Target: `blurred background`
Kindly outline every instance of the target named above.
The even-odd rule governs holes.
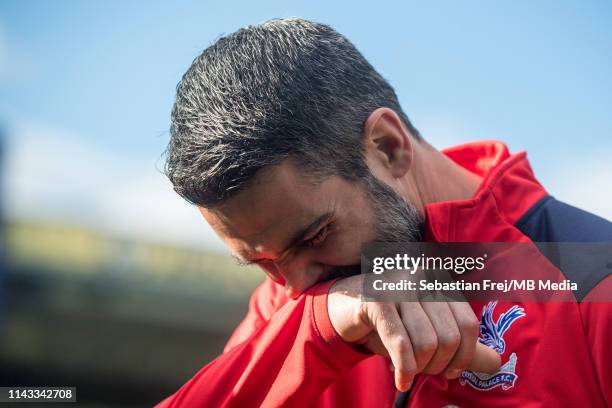
[[[439,147],[480,139],[502,139],[514,151],[527,150],[536,174],[554,197],[612,219],[612,3],[604,1],[562,2],[557,1],[477,2],[331,2],[311,1],[290,2],[18,1],[0,2],[0,158],[2,227],[0,262],[0,385],[76,385],[81,406],[150,406],[175,390],[218,353],[245,311],[249,293],[263,278],[262,271],[237,266],[195,209],[176,196],[161,172],[175,87],[192,60],[221,34],[275,17],[299,16],[327,23],[348,37],[395,87],[405,111],[426,139]]]

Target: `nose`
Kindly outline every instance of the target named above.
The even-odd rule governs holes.
[[[310,287],[319,282],[324,275],[326,270],[324,265],[312,262],[300,262],[296,260],[291,262],[287,262],[279,267],[280,272],[284,279],[285,283],[285,289],[286,293],[290,298],[295,299]]]

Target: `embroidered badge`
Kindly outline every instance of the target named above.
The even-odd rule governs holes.
[[[523,308],[517,306],[513,306],[507,311],[501,314],[495,323],[493,319],[493,313],[498,301],[488,303],[483,309],[481,317],[479,341],[483,344],[494,349],[502,356],[506,349],[506,345],[503,335],[516,320],[526,315]],[[515,372],[517,361],[516,353],[512,353],[509,357],[508,361],[501,366],[499,371],[495,374],[488,374],[475,372],[466,370],[461,373],[459,380],[461,385],[468,384],[474,388],[481,391],[487,391],[495,388],[499,386],[504,390],[510,389],[514,386],[517,376]]]

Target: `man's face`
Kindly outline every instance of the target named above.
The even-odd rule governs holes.
[[[363,183],[352,183],[333,175],[315,186],[304,178],[291,160],[285,160],[281,165],[260,171],[250,186],[220,206],[210,209],[200,208],[201,213],[216,232],[238,258],[246,262],[258,264],[274,281],[285,286],[288,296],[295,298],[312,285],[339,276],[360,273],[360,257],[362,244],[369,241],[414,241],[420,239],[422,224],[422,216],[393,191],[372,176]]]

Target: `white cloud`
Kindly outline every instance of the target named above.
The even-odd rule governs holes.
[[[10,217],[33,219],[50,219],[91,226],[130,238],[172,242],[192,246],[223,250],[223,245],[196,210],[177,196],[172,190],[169,182],[156,168],[155,158],[143,159],[108,151],[87,140],[50,127],[26,123],[20,123],[10,130],[4,164],[5,199],[6,211]]]

